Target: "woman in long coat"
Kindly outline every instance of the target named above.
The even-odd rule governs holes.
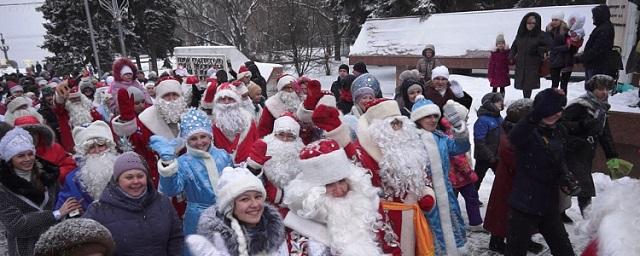
[[[547,50],[544,35],[541,29],[541,18],[539,14],[531,11],[524,16],[519,26],[517,34],[511,48],[510,57],[515,63],[516,67],[515,72],[515,88],[523,91],[524,98],[530,98],[532,90],[540,88],[540,80],[539,69],[542,63]]]

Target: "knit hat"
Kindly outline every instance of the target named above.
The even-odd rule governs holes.
[[[7,104],[7,113],[11,113],[15,112],[18,108],[26,106],[31,106],[32,103],[31,100],[25,97],[16,97]]]
[[[155,89],[157,97],[161,98],[165,95],[169,93],[177,93],[178,95],[182,95],[181,85],[180,84],[177,80],[173,79],[166,79],[157,84]]]
[[[432,70],[431,79],[435,79],[437,77],[443,77],[447,79],[449,79],[449,71],[447,67],[445,66],[437,66]]]
[[[127,152],[123,153],[116,158],[113,168],[113,175],[112,177],[114,181],[117,181],[120,175],[125,172],[134,169],[140,170],[144,172],[148,175],[148,170],[144,161],[142,157],[138,154],[132,151]]]
[[[263,196],[266,196],[266,192],[261,180],[249,171],[248,169],[241,167],[234,168],[230,167],[225,167],[222,172],[215,189],[216,197],[216,206],[218,211],[226,215],[232,211],[235,198],[241,194],[248,191],[255,191],[260,192]]]
[[[238,80],[242,79],[246,77],[250,77],[249,78],[252,76],[251,72],[245,65],[241,65],[238,72],[237,77]]]
[[[553,115],[557,113],[562,111],[567,102],[567,100],[565,96],[558,93],[555,89],[551,88],[547,88],[547,89],[540,91],[534,98],[532,115],[537,119],[542,119]]]
[[[517,123],[530,112],[533,105],[533,100],[526,98],[522,99],[520,99],[515,101],[508,106],[506,111],[507,115],[506,114],[505,120],[509,121],[513,123]]]
[[[125,65],[121,68],[120,72],[120,76],[124,76],[126,74],[133,74],[133,70],[127,65]]]
[[[417,80],[421,80],[419,71],[417,69],[414,69],[410,70],[406,70],[400,73],[399,77],[398,78],[402,81],[408,80],[410,79]]]
[[[358,62],[353,65],[353,70],[358,72],[362,74],[367,73],[368,73],[368,71],[365,63],[361,62]]]
[[[374,90],[376,98],[377,97],[382,97],[382,93],[380,88],[380,83],[376,77],[369,73],[365,74],[363,74],[359,76],[355,79],[351,85],[351,91],[352,95],[359,89],[363,87],[369,87]]]
[[[18,154],[22,152],[29,151],[35,152],[35,147],[33,143],[33,139],[27,131],[20,127],[16,127],[5,134],[0,141],[0,156],[3,160],[8,161],[13,157]]]
[[[588,91],[592,91],[598,88],[605,88],[608,90],[612,90],[614,87],[615,81],[611,76],[600,74],[591,77],[589,81],[585,82],[585,90]]]
[[[375,97],[375,92],[372,88],[368,87],[361,87],[361,88],[355,91],[352,96],[353,96],[354,103],[356,103],[363,97],[369,95]]]
[[[115,246],[112,236],[109,230],[98,222],[94,220],[85,218],[76,218],[72,219],[68,219],[53,226],[40,236],[35,246],[35,256],[70,255],[92,255],[95,253],[100,253],[100,255],[111,255]]]
[[[300,153],[300,165],[301,173],[295,178],[308,184],[317,185],[326,185],[343,179],[349,177],[351,173],[347,170],[351,170],[348,166],[352,165],[345,152],[335,140],[331,139],[321,139],[305,146]]]
[[[564,19],[564,13],[561,11],[557,11],[553,13],[551,18],[553,19],[562,20]]]
[[[290,83],[293,87],[293,83],[297,82],[296,81],[296,80],[293,76],[289,75],[284,75],[278,79],[277,86],[277,90],[280,91],[287,85],[290,85]]]
[[[495,44],[498,45],[496,44],[501,43],[506,44],[505,37],[504,39],[504,34],[501,33],[497,35]]]
[[[349,66],[345,64],[341,64],[339,67],[339,70],[346,70],[347,74],[349,71]]]
[[[425,99],[423,95],[418,95],[414,104],[411,111],[410,119],[415,122],[425,117],[432,115],[437,115],[439,119],[441,115],[440,108],[430,100]]]
[[[241,98],[235,86],[234,86],[230,83],[222,83],[217,89],[216,94],[215,92],[214,102],[216,103],[221,99],[225,97],[228,97],[233,99],[237,102],[241,102]]]
[[[145,100],[145,98],[144,94],[141,90],[136,87],[132,86],[129,86],[127,89],[128,94],[131,96],[133,96],[134,102],[139,102]]]
[[[72,133],[74,142],[77,148],[82,148],[87,145],[82,145],[86,142],[91,139],[102,138],[113,144],[115,144],[113,136],[110,128],[108,124],[103,121],[99,120],[95,121],[85,128],[86,127],[77,126],[74,128]]]
[[[273,133],[276,134],[276,133],[285,132],[293,134],[297,136],[298,135],[300,130],[300,126],[298,122],[292,117],[288,115],[285,115],[278,118],[274,121]]]
[[[181,115],[180,130],[180,137],[186,140],[187,139],[194,134],[202,132],[207,134],[211,137],[213,137],[212,132],[212,123],[207,114],[202,111],[195,108],[190,108],[188,111]]]
[[[371,123],[374,120],[379,120],[394,116],[399,116],[401,115],[397,101],[383,98],[379,98],[370,102],[365,106],[366,108],[365,112],[363,115],[367,122]]]

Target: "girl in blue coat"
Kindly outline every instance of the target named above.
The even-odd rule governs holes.
[[[212,146],[212,129],[211,121],[203,111],[191,109],[181,116],[180,131],[181,138],[186,140],[187,146],[187,152],[175,160],[175,145],[179,143],[169,141],[165,138],[160,136],[152,136],[150,142],[151,148],[159,154],[161,158],[158,162],[158,171],[160,175],[159,188],[160,192],[171,197],[184,193],[187,203],[184,219],[184,235],[194,234],[197,230],[197,224],[201,214],[204,210],[216,203],[216,194],[213,187],[217,182],[220,174],[225,167],[232,167],[232,160],[230,155],[223,150]]]
[[[465,225],[453,187],[448,177],[450,167],[449,157],[463,153],[471,149],[464,119],[468,112],[465,107],[450,100],[442,107],[445,115],[453,126],[456,138],[451,138],[440,131],[436,130],[441,115],[440,108],[432,102],[419,96],[412,108],[411,118],[421,130],[421,139],[425,143],[428,153],[432,181],[436,197],[436,207],[431,211],[425,214],[429,222],[434,237],[436,255],[458,255],[466,243]]]

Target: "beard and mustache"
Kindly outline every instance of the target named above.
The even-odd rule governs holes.
[[[295,92],[290,92],[280,91],[276,95],[280,101],[284,104],[285,110],[286,111],[295,113],[297,109],[301,102],[300,98],[298,96]]]
[[[427,169],[429,165],[428,154],[424,145],[420,139],[418,130],[413,122],[403,115],[398,117],[391,117],[381,120],[374,120],[369,128],[373,140],[380,149],[382,153],[382,158],[379,163],[380,171],[380,176],[383,183],[383,189],[386,196],[390,196],[402,198],[408,193],[411,192],[419,197],[423,196],[428,182]],[[398,130],[394,130],[391,123],[395,121],[400,121],[403,126]]]
[[[168,101],[161,98],[157,99],[154,105],[157,109],[159,114],[164,121],[169,124],[173,123],[176,124],[180,122],[180,117],[186,110],[186,103],[184,97],[179,97],[172,101]]]
[[[273,183],[280,188],[285,188],[291,180],[293,180],[300,171],[299,164],[299,155],[304,145],[299,137],[295,141],[289,142],[285,142],[278,139],[271,134],[263,139],[267,144],[267,155],[273,157],[264,164],[263,169],[268,179]]]
[[[250,120],[242,111],[241,106],[239,102],[234,102],[236,103],[224,104],[218,103],[214,104],[213,113],[215,124],[223,133],[227,138],[232,139],[238,134],[243,132],[244,130],[248,128]]]
[[[113,168],[117,155],[114,150],[110,150],[100,154],[92,154],[84,156],[84,164],[78,172],[77,177],[83,188],[94,200],[98,200],[100,197],[106,186],[111,179],[113,174]]]
[[[84,125],[85,124],[93,122],[93,118],[91,115],[92,101],[88,99],[85,95],[81,94],[80,97],[80,102],[73,102],[68,99],[65,103],[65,107],[69,114],[69,123],[71,128]]]

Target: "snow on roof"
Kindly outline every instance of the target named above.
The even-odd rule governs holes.
[[[468,51],[479,50],[492,50],[495,46],[495,40],[498,33],[503,33],[508,44],[514,40],[519,24],[523,16],[529,12],[536,12],[541,15],[543,29],[551,20],[552,14],[559,11],[564,12],[566,21],[571,14],[578,13],[586,16],[584,29],[587,36],[585,42],[593,29],[591,9],[596,5],[574,5],[570,6],[560,6],[496,10],[435,14],[426,19],[418,17],[387,18],[369,19],[364,23],[355,43],[351,48],[350,55],[360,56],[375,55],[413,55],[420,56],[426,44],[434,44],[437,56],[464,56]]]

